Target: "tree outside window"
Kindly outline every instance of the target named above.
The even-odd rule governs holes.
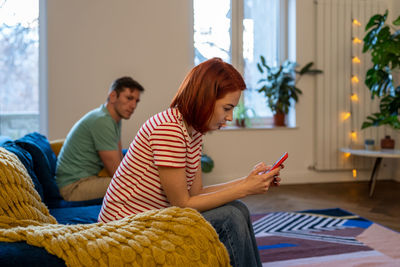
[[[39,87],[38,83],[39,75],[39,35],[38,31],[39,5],[39,0],[2,0],[0,4],[0,70],[0,135],[4,135],[14,138],[18,138],[29,132],[35,131],[39,131]]]

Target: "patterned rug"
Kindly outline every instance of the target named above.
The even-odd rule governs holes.
[[[275,212],[264,214],[251,215],[261,259],[263,266],[322,266],[326,267],[333,266],[400,266],[400,233],[391,230],[341,209],[328,209],[324,210],[308,210],[297,212]]]

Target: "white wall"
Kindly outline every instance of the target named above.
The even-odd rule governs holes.
[[[182,79],[192,66],[191,30],[191,8],[187,1],[143,1],[121,0],[117,1],[99,0],[82,1],[78,0],[67,1],[59,0],[48,1],[48,42],[49,102],[49,138],[64,138],[71,127],[83,114],[105,102],[109,86],[115,78],[125,75],[130,75],[139,81],[145,88],[142,100],[131,120],[123,122],[123,143],[126,147],[133,138],[141,124],[151,115],[160,111],[167,107]]]
[[[145,1],[131,0],[107,1],[52,0],[47,2],[48,24],[49,117],[49,139],[64,138],[74,122],[89,110],[98,106],[105,101],[109,85],[114,78],[124,75],[130,75],[139,81],[146,89],[141,102],[130,121],[123,121],[122,139],[124,147],[128,146],[141,124],[150,116],[166,108],[174,95],[182,79],[193,66],[192,13],[191,1],[173,0],[165,1],[149,0]],[[285,183],[294,183],[344,181],[353,180],[350,172],[316,172],[308,169],[313,165],[314,137],[314,100],[315,80],[311,77],[304,77],[299,84],[304,93],[296,107],[297,128],[289,129],[218,131],[205,136],[205,152],[215,160],[215,169],[209,174],[205,174],[205,183],[221,182],[247,174],[255,163],[261,161],[272,163],[284,151],[288,151],[290,155],[282,175]],[[315,59],[314,7],[313,0],[297,0],[297,61],[301,64]],[[393,177],[393,168],[385,167],[381,173],[384,178]],[[368,179],[369,172],[360,172],[359,179]]]

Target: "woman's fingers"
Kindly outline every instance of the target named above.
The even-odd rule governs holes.
[[[259,174],[264,173],[267,169],[268,171],[268,169],[265,163],[263,162],[262,162],[258,163],[258,164],[254,166],[252,173],[253,174]]]
[[[274,177],[274,179],[272,185],[275,186],[279,186],[281,181],[281,178],[278,176]]]

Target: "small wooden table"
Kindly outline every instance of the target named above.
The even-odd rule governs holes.
[[[350,153],[351,155],[367,157],[372,157],[376,158],[374,166],[371,175],[369,183],[370,189],[369,194],[370,198],[373,195],[379,169],[383,158],[400,158],[400,150],[388,149],[376,150],[354,149],[346,148],[342,148],[339,150],[345,153]]]

